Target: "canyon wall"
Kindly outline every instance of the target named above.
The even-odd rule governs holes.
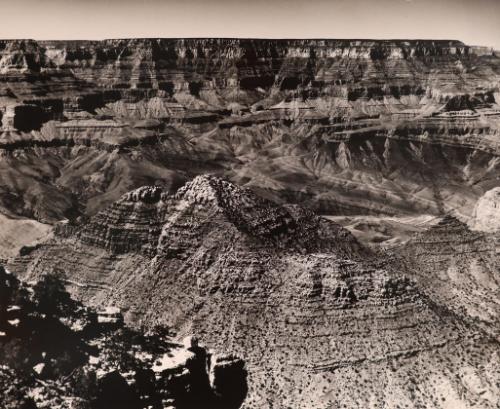
[[[256,195],[250,190],[212,176],[199,176],[170,195],[153,186],[130,191],[113,204],[81,224],[60,226],[52,239],[10,260],[8,268],[26,280],[36,280],[48,273],[61,274],[74,296],[92,305],[118,305],[125,313],[125,319],[137,326],[151,328],[158,324],[175,328],[179,335],[195,333],[212,347],[244,358],[248,369],[248,395],[243,408],[272,408],[277,404],[301,408],[360,407],[397,407],[402,401],[437,408],[478,406],[491,409],[498,405],[498,388],[495,383],[498,364],[498,304],[490,298],[499,292],[487,284],[495,281],[495,251],[481,234],[470,234],[464,225],[447,219],[439,226],[420,236],[403,252],[379,254],[362,246],[347,230],[296,205],[277,205]],[[460,261],[478,265],[472,273],[460,268],[448,272],[453,281],[440,281],[450,262],[449,249],[454,246]],[[449,295],[457,291],[465,293],[460,302]],[[450,222],[450,238],[442,228]],[[476,247],[476,261],[468,252]],[[431,263],[441,268],[432,272]]]
[[[489,190],[499,186],[499,96],[500,58],[494,51],[468,46],[458,41],[433,41],[182,39],[133,39],[96,41],[64,41],[0,40],[0,109],[2,124],[0,135],[1,172],[0,203],[4,215],[28,217],[46,222],[90,216],[128,191],[142,185],[158,183],[171,190],[200,173],[220,174],[275,201],[302,203],[324,214],[442,214],[451,212],[464,219],[471,219],[476,200]]]
[[[91,305],[121,307],[127,322],[150,330],[160,323],[176,330],[179,336],[195,333],[211,347],[244,358],[248,372],[248,393],[243,408],[419,407],[498,407],[498,235],[492,219],[497,213],[500,182],[500,56],[492,50],[468,46],[458,41],[435,41],[188,39],[128,39],[97,41],[0,40],[0,222],[7,227],[0,236],[8,244],[0,253],[9,269],[24,280],[37,280],[49,273],[61,276],[74,296]],[[419,233],[393,244],[391,252],[363,246],[348,230],[318,214],[391,218],[392,227],[398,225],[397,215],[436,221],[410,231]],[[232,397],[224,380],[242,372],[241,361],[226,356],[213,359],[209,380],[211,397],[227,396],[236,408],[246,392]]]
[[[388,214],[424,212],[437,214],[451,211],[464,218],[471,217],[476,199],[498,184],[500,58],[492,51],[470,47],[457,41],[283,40],[192,39],[135,39],[125,40],[51,42],[26,40],[0,41],[0,68],[2,128],[0,146],[7,168],[2,174],[0,198],[4,213],[33,217],[48,222],[95,212],[130,189],[162,179],[176,185],[202,172],[216,172],[282,202],[306,203],[322,213]],[[101,158],[93,161],[92,173],[99,182],[99,188],[73,182],[81,176],[77,170],[85,155]],[[121,173],[134,173],[129,181],[117,181],[118,165]],[[40,177],[17,170],[27,166]],[[56,204],[48,206],[45,197],[56,197]]]

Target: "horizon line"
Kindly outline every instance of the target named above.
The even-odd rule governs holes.
[[[136,39],[149,40],[159,39],[170,40],[181,40],[185,39],[198,40],[219,40],[258,40],[269,41],[273,40],[280,41],[298,41],[302,40],[323,41],[388,41],[428,41],[451,42],[457,42],[469,47],[482,47],[495,49],[494,46],[482,44],[469,44],[461,40],[454,38],[441,38],[401,37],[380,38],[368,37],[281,37],[233,36],[145,36],[127,37],[122,37],[78,38],[45,38],[23,37],[10,37],[0,38],[0,41],[21,41],[25,40],[62,42],[67,41],[80,41],[84,42],[118,40],[132,40]]]

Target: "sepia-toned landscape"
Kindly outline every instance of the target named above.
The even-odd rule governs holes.
[[[500,403],[500,51],[452,40],[170,39],[151,38],[92,41],[4,40],[0,42],[0,388],[0,408],[97,409],[378,408],[495,409]]]

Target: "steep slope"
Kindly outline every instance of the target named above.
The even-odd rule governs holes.
[[[422,233],[418,234],[403,247],[395,252],[402,254],[405,261],[402,268],[437,302],[448,307],[457,314],[477,324],[497,337],[500,337],[500,273],[499,269],[500,257],[500,236],[472,230],[464,223],[452,216],[446,216],[438,223]]]
[[[169,329],[157,328],[147,334],[124,326],[122,317],[116,307],[95,311],[72,300],[57,277],[47,276],[32,286],[21,283],[0,265],[0,394],[1,408],[102,409],[141,409],[167,406],[173,409],[186,409],[196,407],[238,409],[246,396],[246,370],[243,362],[234,356],[217,355],[198,344],[196,338],[187,337],[181,345],[166,335]]]
[[[0,94],[0,150],[7,163],[0,173],[0,207],[5,215],[20,215],[51,223],[62,219],[93,215],[126,192],[160,179],[169,180],[174,189],[191,177],[208,172],[221,175],[278,201],[302,203],[324,214],[442,214],[452,210],[471,218],[476,200],[487,191],[499,186],[499,91],[500,59],[495,51],[466,45],[458,41],[288,40],[188,39],[129,39],[88,42],[61,42],[22,40],[0,41],[0,81],[4,86]]]
[[[145,188],[132,192],[81,226],[67,227],[51,242],[12,262],[9,267],[20,273],[26,268],[28,280],[52,270],[64,271],[71,290],[84,300],[106,305],[112,301],[127,310],[127,319],[149,326],[161,323],[171,325],[182,333],[196,333],[209,344],[245,357],[249,371],[249,396],[244,407],[263,407],[288,406],[305,408],[352,407],[397,407],[409,403],[438,408],[453,406],[494,408],[498,403],[498,344],[479,329],[463,323],[457,315],[423,295],[412,282],[395,271],[390,259],[377,259],[341,227],[296,206],[278,206],[224,180],[204,175],[196,178],[171,196],[162,194],[158,188]]]
[[[474,209],[472,224],[477,229],[490,232],[500,231],[500,188],[494,188],[484,194],[478,201]]]

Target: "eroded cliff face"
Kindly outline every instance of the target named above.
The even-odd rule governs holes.
[[[194,96],[213,91],[225,99],[232,97],[224,93],[240,88],[242,95],[233,96],[234,100],[252,97],[251,93],[259,88],[266,90],[272,87],[281,91],[309,88],[312,93],[326,93],[332,96],[346,94],[349,100],[355,100],[362,96],[406,96],[424,94],[428,90],[433,95],[445,98],[456,93],[451,88],[447,93],[442,82],[445,78],[448,86],[462,86],[464,74],[469,77],[471,88],[477,88],[483,80],[467,72],[467,68],[483,56],[484,51],[470,47],[457,41],[344,41],[332,40],[250,40],[228,39],[132,39],[128,40],[108,40],[100,42],[41,43],[45,64],[63,69],[69,67],[75,72],[77,77],[103,86],[121,89],[136,89],[139,96],[141,90],[161,90],[171,94],[185,91]],[[498,74],[494,61],[489,61],[486,68]],[[409,76],[414,84],[404,84]],[[492,51],[485,53],[485,57],[492,57]]]
[[[302,408],[339,406],[354,407],[412,402],[440,408],[449,404],[493,408],[498,404],[498,391],[494,382],[498,360],[498,344],[473,323],[469,324],[444,303],[437,303],[417,286],[391,257],[379,256],[360,245],[348,231],[297,206],[279,206],[231,183],[212,176],[199,176],[169,196],[156,187],[145,187],[131,192],[81,225],[61,227],[54,239],[11,261],[8,267],[30,281],[47,272],[63,272],[73,294],[94,305],[113,303],[127,311],[126,320],[150,327],[160,323],[172,326],[181,333],[195,333],[218,349],[242,356],[247,361],[249,393],[243,407],[273,407],[277,404]]]
[[[476,199],[499,184],[499,92],[500,58],[491,50],[471,47],[456,41],[282,40],[192,39],[133,39],[96,42],[37,42],[29,40],[0,41],[1,119],[0,149],[6,164],[1,176],[0,201],[4,214],[35,218],[45,223],[95,213],[131,189],[163,179],[166,187],[177,186],[200,173],[217,173],[281,202],[299,202],[327,214],[400,214],[455,212],[465,219],[471,218]],[[82,175],[82,164],[90,157],[92,165]],[[98,184],[85,181],[90,176]]]
[[[500,231],[500,188],[497,187],[486,192],[478,201],[474,210],[474,218],[472,222],[473,225],[476,229],[489,232],[495,232]]]
[[[129,322],[150,327],[163,322],[183,333],[196,333],[213,347],[244,357],[249,371],[249,393],[244,407],[400,407],[406,405],[438,408],[463,407],[498,408],[498,254],[495,234],[469,230],[480,215],[496,213],[489,193],[500,187],[500,58],[495,52],[452,41],[388,41],[179,39],[175,40],[143,39],[69,42],[0,41],[0,120],[0,211],[10,227],[2,234],[12,245],[5,252],[9,268],[27,280],[36,279],[50,271],[64,276],[72,294],[93,305],[119,304]],[[417,236],[394,241],[392,254],[364,247],[346,229],[314,214],[313,210],[327,215],[437,217],[432,228],[410,228]],[[16,229],[26,228],[26,218],[38,220],[27,227],[39,235],[38,240],[13,240]],[[225,393],[225,383],[211,380],[215,395]],[[210,378],[228,365],[228,358],[219,359]]]
[[[496,233],[476,231],[472,230],[464,223],[452,216],[447,216],[422,233],[416,235],[406,244],[395,251],[403,256],[404,264],[401,268],[416,280],[420,285],[435,300],[451,309],[455,313],[469,321],[479,325],[498,339],[500,335],[499,329],[500,303],[499,305],[500,291],[499,264],[500,260],[500,235]]]

